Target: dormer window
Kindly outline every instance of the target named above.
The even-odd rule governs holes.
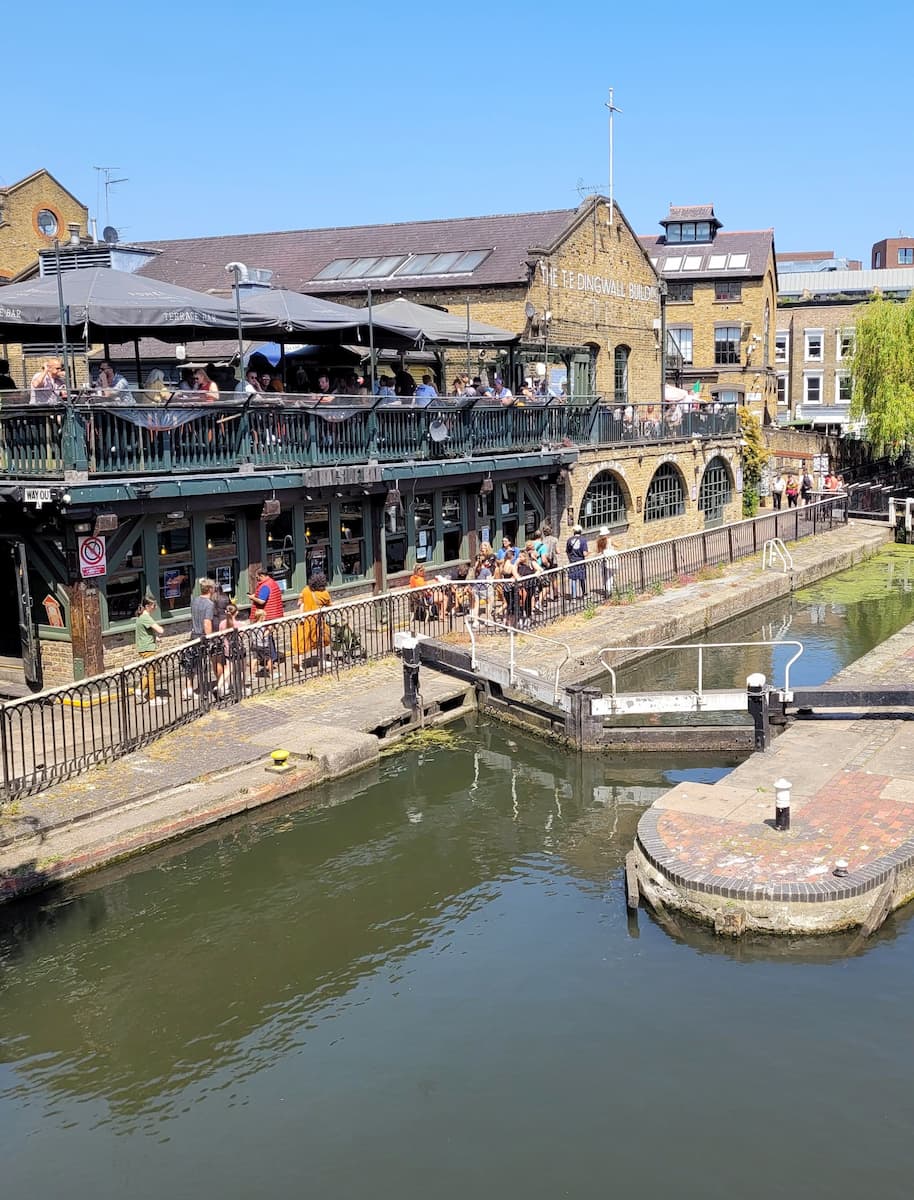
[[[711,241],[711,223],[708,221],[669,222],[666,226],[666,239],[668,244],[691,243],[701,243]]]

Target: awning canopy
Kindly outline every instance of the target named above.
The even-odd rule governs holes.
[[[520,336],[495,326],[470,319],[463,315],[446,312],[436,308],[420,305],[401,297],[390,301],[373,305],[371,311],[373,324],[377,327],[382,325],[406,335],[414,330],[424,342],[431,345],[491,347],[518,343]],[[360,310],[361,319],[368,321],[368,308]]]
[[[237,328],[235,302],[107,267],[66,272],[59,277],[63,292],[65,326],[68,339],[94,342],[131,340],[151,333],[167,343],[200,340],[218,331],[228,334]],[[0,288],[0,340],[23,342],[59,340],[60,314],[57,276],[52,276]],[[276,322],[266,314],[246,313],[243,319],[244,330],[272,335]]]
[[[362,344],[367,348],[371,339],[368,311],[284,289],[264,289],[242,290],[242,312],[267,318],[288,333],[307,334],[307,338],[299,340]],[[375,309],[373,313],[374,339],[376,346],[409,348],[422,338],[421,329],[402,321],[388,322]]]

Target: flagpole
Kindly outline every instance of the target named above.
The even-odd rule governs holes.
[[[606,105],[609,111],[609,224],[613,225],[614,219],[614,113],[623,111],[614,105],[614,88],[609,87],[609,99]]]

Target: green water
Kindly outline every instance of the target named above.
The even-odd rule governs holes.
[[[620,870],[641,813],[675,778],[718,778],[727,761],[579,758],[485,721],[470,720],[442,744],[391,756],[378,769],[321,789],[302,806],[275,807],[0,913],[0,1145],[5,1193],[72,1200],[281,1197],[516,1197],[528,1200],[625,1194],[706,1198],[830,1197],[838,1191],[901,1198],[911,1194],[914,1051],[909,1012],[914,978],[914,934],[908,914],[894,916],[863,954],[848,958],[846,939],[722,942],[686,924],[683,941],[672,940],[645,912],[626,914]],[[823,635],[820,668],[845,662],[914,614],[905,557],[890,555],[855,577],[824,582],[773,618]]]

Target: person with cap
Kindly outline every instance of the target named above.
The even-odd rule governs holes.
[[[507,406],[513,402],[513,395],[510,389],[506,387],[500,377],[496,377],[494,383],[493,398]]]
[[[568,576],[570,584],[571,598],[582,597],[586,594],[586,572],[585,561],[588,555],[588,544],[581,525],[577,522],[573,527],[571,536],[567,539],[565,548],[569,566]]]
[[[611,541],[609,527],[601,526],[599,530],[595,548],[596,554],[601,560],[603,579],[603,588],[606,598],[610,599],[612,595],[614,582],[614,575],[613,560],[616,555],[616,551]]]

